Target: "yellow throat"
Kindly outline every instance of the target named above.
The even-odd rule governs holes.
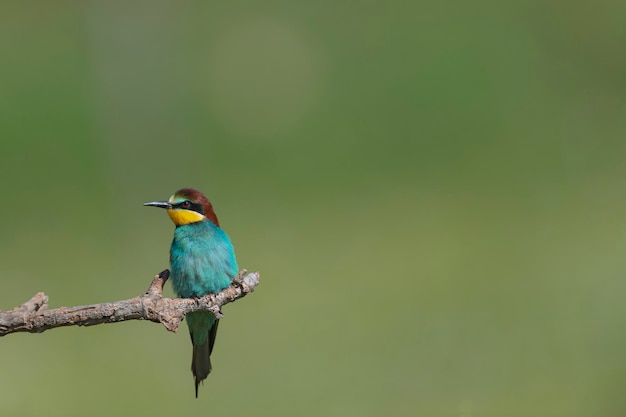
[[[199,213],[191,210],[179,209],[168,209],[167,212],[169,216],[176,226],[179,226],[188,224],[202,221],[206,219],[206,217]]]

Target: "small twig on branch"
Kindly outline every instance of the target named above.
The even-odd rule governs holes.
[[[233,281],[232,285],[219,293],[196,298],[162,298],[163,285],[169,277],[169,270],[164,270],[155,277],[145,294],[127,300],[75,307],[64,307],[48,310],[47,305],[48,297],[41,291],[25,303],[8,311],[0,311],[0,336],[18,332],[40,333],[49,329],[66,326],[87,326],[133,320],[147,320],[163,324],[168,331],[176,332],[180,323],[187,313],[202,310],[210,311],[219,318],[222,314],[219,307],[243,297],[252,292],[261,279],[258,272],[247,273],[244,269]]]

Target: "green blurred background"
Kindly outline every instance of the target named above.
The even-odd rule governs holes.
[[[0,308],[9,309],[42,290],[49,294],[51,307],[114,301],[143,293],[155,273],[166,267],[173,226],[164,213],[142,207],[144,201],[167,198],[177,188],[194,185],[207,193],[235,245],[240,266],[262,272],[262,282],[255,294],[226,308],[213,360],[215,369],[195,401],[189,367],[191,351],[186,329],[172,335],[156,324],[141,322],[54,330],[40,335],[16,334],[0,339],[0,416],[220,415],[225,416],[616,416],[626,415],[626,302],[626,164],[626,27],[624,2],[509,1],[439,2],[316,1],[213,2],[160,0],[132,2],[4,2],[0,16],[0,231]]]

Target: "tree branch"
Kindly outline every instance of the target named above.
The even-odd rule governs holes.
[[[155,277],[147,291],[142,295],[122,301],[74,307],[63,307],[47,310],[48,297],[41,291],[25,303],[8,311],[0,311],[0,336],[18,332],[40,333],[49,329],[66,326],[87,326],[131,320],[147,320],[163,324],[168,331],[176,332],[180,323],[187,313],[203,310],[212,312],[217,318],[222,318],[221,306],[239,299],[252,292],[261,279],[258,272],[248,273],[243,269],[230,286],[219,293],[196,298],[162,298],[163,286],[169,277],[169,270],[164,270]]]

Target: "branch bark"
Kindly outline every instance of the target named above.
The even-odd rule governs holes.
[[[0,311],[0,336],[18,332],[40,333],[49,329],[73,325],[86,326],[132,320],[147,320],[163,324],[168,331],[176,332],[180,323],[187,313],[203,310],[210,311],[219,318],[223,317],[220,308],[224,305],[234,301],[254,291],[260,280],[259,272],[248,273],[243,269],[230,286],[219,293],[196,298],[162,298],[163,287],[169,276],[169,269],[157,274],[145,294],[130,299],[113,302],[74,307],[63,307],[47,310],[48,297],[41,291],[25,303],[8,311]]]

